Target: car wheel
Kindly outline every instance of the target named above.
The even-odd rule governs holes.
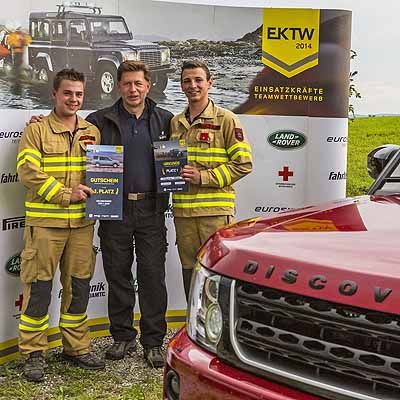
[[[153,93],[160,93],[160,94],[164,92],[167,86],[168,82],[168,78],[167,74],[163,73],[158,73],[160,74],[154,74],[152,78],[152,87],[151,89]]]
[[[113,165],[114,168],[117,168],[118,166],[117,162],[116,164],[115,162]]]
[[[37,70],[37,78],[41,83],[48,84],[51,82],[51,74],[47,66],[43,63],[36,68]]]
[[[114,96],[117,92],[117,79],[116,70],[115,66],[111,64],[101,66],[98,76],[97,84],[100,94],[104,94]]]
[[[100,167],[100,165],[101,164],[97,163],[96,162],[95,167]]]

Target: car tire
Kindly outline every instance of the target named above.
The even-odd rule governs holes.
[[[115,162],[113,165],[114,168],[117,168],[118,166],[117,162],[116,164]]]
[[[37,78],[39,82],[47,85],[51,84],[52,80],[51,72],[46,64],[42,62],[35,68],[37,71]]]
[[[111,95],[109,96],[115,97],[117,93],[117,75],[115,66],[112,64],[107,64],[100,67],[97,77],[97,87],[100,94]]]
[[[96,167],[98,168],[99,166],[100,168],[100,164],[98,163],[96,163],[95,166]]]
[[[159,74],[154,74],[152,77],[152,86],[151,91],[154,93],[158,94],[162,94],[165,90],[167,86],[168,82],[168,75],[165,73],[157,73]]]

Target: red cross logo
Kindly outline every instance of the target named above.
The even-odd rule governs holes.
[[[289,167],[284,165],[283,170],[279,171],[278,175],[282,177],[283,177],[283,181],[288,181],[290,177],[294,175],[293,171],[290,171]]]
[[[19,307],[19,311],[21,311],[23,302],[23,296],[21,293],[19,296],[19,299],[15,301],[15,307]]]

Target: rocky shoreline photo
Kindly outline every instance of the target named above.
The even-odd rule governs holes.
[[[180,90],[180,66],[183,61],[189,59],[198,59],[206,62],[210,69],[214,79],[214,86],[210,93],[213,99],[220,105],[229,109],[233,109],[242,103],[247,99],[249,85],[262,67],[261,58],[261,26],[255,30],[234,41],[212,41],[197,39],[190,39],[179,41],[159,41],[158,44],[170,48],[171,64],[174,70],[169,76],[169,81],[164,93],[151,93],[151,97],[161,106],[169,109],[174,113],[180,112],[186,104],[186,99]],[[0,91],[4,94],[0,99],[0,108],[39,109],[51,108],[52,103],[51,99],[41,84],[27,78],[18,80],[3,71],[0,75]],[[88,110],[96,109],[110,105],[116,100],[110,96],[99,96],[88,84],[84,108]]]

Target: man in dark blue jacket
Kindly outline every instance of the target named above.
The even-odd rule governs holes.
[[[121,97],[114,105],[90,114],[86,119],[100,129],[102,145],[124,145],[124,196],[122,221],[100,221],[99,233],[105,274],[109,286],[108,309],[110,321],[110,331],[115,342],[106,350],[106,358],[115,360],[122,359],[126,355],[136,351],[136,341],[137,331],[133,326],[133,311],[135,304],[135,295],[134,282],[131,270],[135,251],[137,263],[138,292],[141,316],[140,323],[141,336],[140,341],[143,346],[145,359],[151,367],[161,367],[165,364],[161,348],[167,327],[165,317],[167,305],[167,295],[165,281],[165,256],[167,248],[166,232],[164,214],[168,206],[168,194],[156,194],[156,182],[153,151],[153,141],[168,140],[170,135],[169,128],[170,121],[173,115],[168,111],[158,107],[147,95],[150,89],[150,75],[148,66],[141,62],[126,61],[119,66],[117,74],[118,87]]]

